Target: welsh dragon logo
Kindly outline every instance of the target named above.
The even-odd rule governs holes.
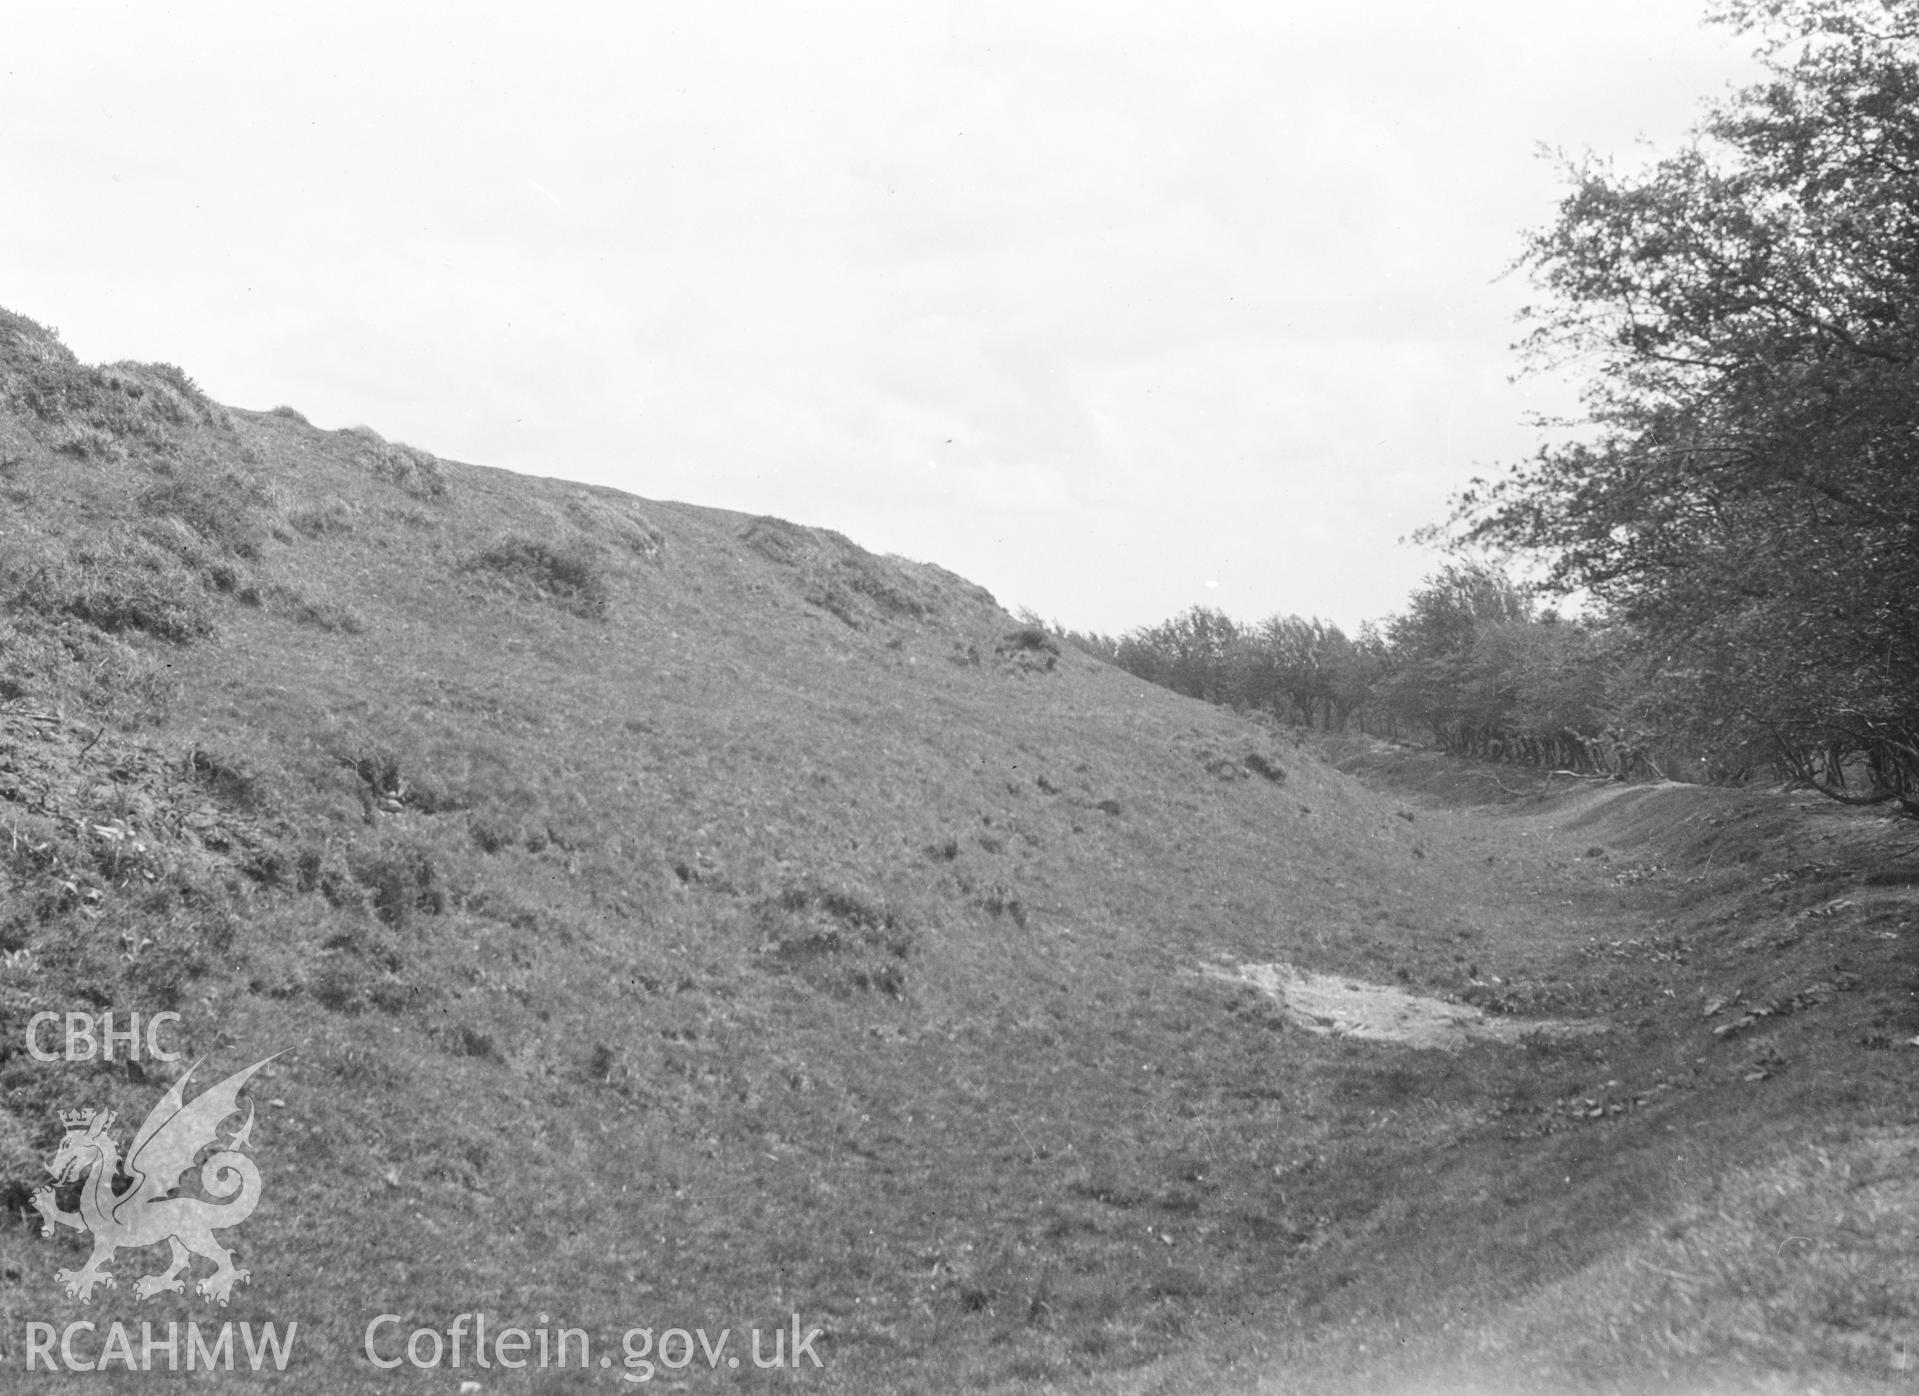
[[[218,1131],[239,1110],[238,1095],[248,1080],[274,1057],[268,1057],[209,1087],[188,1104],[184,1090],[200,1062],[196,1061],[160,1099],[134,1137],[123,1166],[132,1186],[115,1194],[111,1183],[123,1164],[110,1128],[116,1117],[111,1111],[61,1111],[66,1133],[47,1168],[59,1185],[85,1176],[77,1212],[60,1209],[51,1186],[38,1189],[29,1200],[44,1220],[43,1236],[52,1237],[59,1226],[93,1233],[93,1251],[80,1270],[59,1269],[55,1277],[68,1295],[89,1304],[96,1286],[115,1287],[116,1279],[103,1268],[120,1248],[142,1249],[166,1240],[171,1246],[171,1264],[164,1273],[145,1276],[134,1284],[136,1300],[186,1288],[180,1276],[196,1254],[213,1261],[217,1269],[195,1286],[198,1294],[226,1305],[234,1284],[251,1276],[211,1234],[238,1225],[253,1213],[262,1189],[257,1165],[241,1151],[248,1147],[254,1118],[249,1100],[245,1121],[224,1140]],[[199,1169],[202,1189],[218,1201],[176,1195],[183,1176],[209,1144],[214,1148]]]

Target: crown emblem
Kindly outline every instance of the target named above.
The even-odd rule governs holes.
[[[68,1129],[84,1128],[90,1125],[96,1112],[90,1108],[70,1111],[64,1110],[59,1112],[63,1126]]]

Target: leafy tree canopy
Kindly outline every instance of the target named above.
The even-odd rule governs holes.
[[[1747,738],[1764,732],[1783,752],[1839,743],[1872,762],[1873,799],[1919,792],[1919,177],[1919,2],[1904,0],[1729,0],[1717,17],[1759,38],[1769,77],[1711,108],[1686,149],[1637,171],[1591,157],[1566,164],[1569,189],[1553,222],[1530,238],[1521,262],[1543,294],[1523,348],[1537,362],[1588,367],[1587,429],[1456,501],[1461,541],[1543,553],[1557,589],[1585,588],[1662,650],[1664,666]]]

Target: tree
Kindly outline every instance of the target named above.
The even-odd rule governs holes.
[[[1683,687],[1705,709],[1696,725],[1740,744],[1763,738],[1793,773],[1843,799],[1901,800],[1919,814],[1919,405],[1919,7],[1910,0],[1731,0],[1719,17],[1763,39],[1770,78],[1711,109],[1688,149],[1634,173],[1591,159],[1566,167],[1571,186],[1554,223],[1532,236],[1521,262],[1544,293],[1525,347],[1537,362],[1590,362],[1587,430],[1456,501],[1462,542],[1540,551],[1552,562],[1551,586],[1585,589],[1648,639],[1668,695]],[[1839,753],[1815,770],[1807,753]]]
[[[1241,701],[1232,662],[1239,640],[1238,626],[1222,612],[1196,605],[1160,625],[1129,632],[1120,642],[1116,662],[1136,675],[1186,695],[1212,702],[1231,704]]]
[[[1383,718],[1388,732],[1396,735],[1392,714],[1386,710],[1380,698],[1393,662],[1390,648],[1380,627],[1372,621],[1362,622],[1356,635],[1335,651],[1331,668],[1331,679],[1338,726],[1343,727],[1348,717],[1357,713],[1361,731],[1365,732],[1368,721],[1377,722]]]
[[[1356,655],[1353,644],[1335,624],[1291,615],[1275,615],[1253,626],[1242,626],[1218,610],[1196,606],[1160,624],[1131,631],[1113,646],[1112,661],[1138,676],[1187,695],[1238,708],[1253,709],[1333,730],[1343,726],[1349,714],[1365,700],[1378,666],[1375,654]]]
[[[1502,709],[1511,697],[1500,690],[1497,673],[1478,652],[1487,628],[1532,619],[1531,598],[1502,570],[1484,563],[1446,566],[1410,597],[1407,610],[1386,622],[1385,637],[1393,658],[1392,672],[1383,685],[1384,700],[1394,713],[1430,730],[1438,742],[1449,750],[1478,753],[1506,727]]]
[[[1349,643],[1336,625],[1292,615],[1274,615],[1259,623],[1250,637],[1258,652],[1258,668],[1265,680],[1262,691],[1265,706],[1281,716],[1295,715],[1309,726],[1317,722],[1330,730],[1336,725],[1334,671],[1337,654]]]

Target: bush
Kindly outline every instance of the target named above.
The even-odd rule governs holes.
[[[345,434],[355,441],[355,459],[377,477],[395,485],[414,498],[427,501],[437,501],[446,498],[448,487],[440,460],[430,453],[398,442],[389,442],[370,427],[360,426],[347,429]]]
[[[1243,763],[1246,768],[1270,782],[1279,783],[1286,781],[1286,773],[1283,768],[1259,753],[1254,753],[1247,756]]]
[[[373,910],[380,921],[395,930],[403,930],[411,925],[417,913],[440,914],[445,910],[446,896],[437,862],[430,850],[413,843],[395,841],[370,850],[355,849],[349,852],[349,863],[354,879],[370,893]]]
[[[786,521],[768,516],[755,519],[741,532],[741,538],[749,547],[775,563],[786,566],[797,566],[807,552],[804,531]]]
[[[1040,626],[1026,625],[1007,633],[994,643],[995,656],[1018,672],[1037,670],[1044,672],[1054,672],[1059,660],[1060,649],[1057,641]]]
[[[42,563],[29,573],[0,573],[0,589],[8,594],[9,609],[53,619],[70,616],[109,634],[142,633],[180,644],[212,633],[212,622],[204,592],[193,573],[170,553],[135,535],[123,534],[78,550],[73,558]]]
[[[866,608],[878,612],[881,618],[902,617],[919,620],[936,608],[914,591],[894,562],[882,562],[842,535],[828,529],[806,528],[768,516],[752,520],[740,534],[741,542],[774,563],[799,570],[801,597],[856,629],[863,628]]]
[[[267,585],[259,594],[260,601],[270,613],[287,616],[298,624],[308,625],[330,633],[361,634],[365,629],[365,623],[353,609],[345,604],[323,596],[315,599],[299,589],[275,583]]]
[[[81,459],[96,459],[114,462],[124,460],[128,453],[124,443],[107,429],[89,423],[61,421],[57,424],[49,437],[49,443],[55,452],[74,456]]]
[[[855,591],[867,597],[885,613],[917,619],[924,617],[930,609],[925,603],[904,590],[883,574],[880,566],[876,564],[864,567],[843,567],[848,585]]]
[[[294,509],[287,515],[287,521],[294,529],[311,538],[350,532],[354,525],[354,509],[344,501],[332,498],[323,503]]]
[[[64,611],[52,617],[20,607],[14,616],[0,618],[0,702],[30,696],[56,706],[72,706],[111,717],[123,728],[159,724],[165,721],[180,686],[170,665],[112,636],[66,623]],[[19,597],[0,574],[0,610]]]
[[[880,992],[890,997],[903,997],[907,984],[905,963],[914,950],[914,935],[897,914],[859,891],[815,885],[793,887],[758,905],[758,916],[766,938],[762,951],[777,968],[799,972],[830,991]]]
[[[604,618],[609,602],[609,588],[601,565],[591,553],[580,547],[553,544],[511,536],[464,563],[465,571],[493,573],[575,614],[592,619]]]
[[[254,482],[230,471],[213,478],[191,477],[171,479],[148,488],[139,498],[140,510],[153,517],[178,519],[208,544],[225,553],[254,561],[260,556],[264,532],[251,505],[261,493]]]
[[[196,745],[190,748],[182,763],[184,774],[203,787],[220,803],[231,808],[250,811],[259,807],[264,799],[260,779],[249,767],[244,759],[231,753]]]
[[[0,310],[0,399],[47,426],[47,442],[57,451],[87,459],[124,460],[133,446],[164,454],[176,448],[179,430],[205,426],[231,432],[232,422],[225,409],[208,399],[186,374],[173,365],[123,362],[97,368],[82,365],[50,330],[20,316]]]
[[[861,618],[851,595],[832,575],[822,578],[813,579],[805,588],[802,594],[807,603],[816,606],[834,616],[853,629],[861,629]]]
[[[641,513],[623,501],[586,496],[569,498],[565,505],[567,514],[576,525],[586,532],[604,536],[627,552],[644,561],[657,562],[665,548],[665,536]]]
[[[1025,652],[1045,653],[1057,656],[1061,652],[1058,643],[1041,627],[1028,624],[1006,634],[996,643],[995,650],[1002,654]]]

